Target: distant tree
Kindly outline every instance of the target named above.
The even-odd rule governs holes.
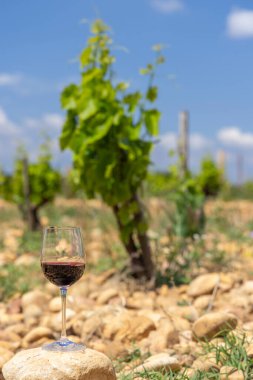
[[[223,174],[222,170],[219,169],[216,164],[211,157],[207,156],[202,161],[199,175],[197,177],[199,184],[205,196],[217,196],[220,192],[224,183]]]
[[[12,176],[13,175],[5,173],[0,167],[0,198],[10,201],[12,198],[12,185],[13,179],[12,181]]]
[[[62,107],[67,111],[66,120],[60,138],[60,144],[62,149],[70,148],[73,152],[74,167],[79,173],[80,182],[88,197],[94,197],[98,194],[111,207],[115,215],[124,245],[131,258],[132,272],[137,276],[145,275],[148,279],[152,277],[154,268],[151,255],[151,251],[147,233],[148,224],[144,208],[139,195],[139,191],[146,176],[148,167],[150,163],[150,154],[152,147],[152,137],[158,135],[160,114],[156,108],[147,109],[146,104],[156,101],[158,89],[153,84],[156,66],[164,61],[160,53],[160,46],[155,47],[157,57],[154,65],[150,64],[140,72],[149,76],[149,84],[145,95],[138,91],[129,93],[127,91],[128,84],[124,82],[116,83],[113,74],[113,63],[115,59],[110,52],[111,39],[108,34],[108,28],[101,20],[97,20],[92,26],[92,35],[89,39],[87,45],[81,54],[80,59],[82,69],[80,83],[67,86],[62,93],[61,99]]]
[[[51,154],[49,148],[48,143],[44,143],[41,147],[37,162],[29,163],[27,156],[23,151],[16,160],[14,171],[12,177],[4,176],[0,192],[2,197],[7,200],[16,203],[24,219],[28,223],[28,227],[32,230],[36,230],[40,227],[39,212],[40,208],[49,202],[53,200],[56,194],[60,189],[61,178],[59,173],[51,166]]]

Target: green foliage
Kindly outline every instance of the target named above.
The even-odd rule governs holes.
[[[35,253],[40,252],[41,248],[41,237],[42,239],[41,231],[25,231],[19,241],[19,246],[18,251],[19,255],[23,254],[24,253]]]
[[[202,160],[201,165],[201,167],[200,172],[197,178],[201,189],[205,195],[206,196],[217,196],[220,192],[224,184],[223,175],[222,171],[220,170],[212,159],[211,157],[206,157]]]
[[[10,201],[12,198],[12,187],[13,183],[12,176],[8,174],[5,174],[0,168],[0,198]]]
[[[203,233],[205,225],[204,204],[204,195],[202,191],[198,182],[197,178],[188,173],[184,178],[177,177],[178,181],[177,187],[172,194],[172,198],[174,202],[175,206],[175,212],[172,217],[172,229],[175,235],[182,238],[192,237],[196,234],[200,234]]]
[[[224,200],[234,200],[238,199],[253,200],[253,181],[248,181],[240,185],[238,185],[226,183],[224,187],[221,195]]]
[[[246,379],[251,379],[253,375],[253,360],[247,354],[246,348],[248,344],[247,340],[247,336],[243,333],[236,335],[232,333],[228,333],[224,339],[224,343],[219,345],[215,344],[211,342],[205,344],[204,349],[206,353],[213,352],[215,357],[217,365],[223,366],[227,366],[235,368],[242,371]]]
[[[81,80],[79,84],[71,84],[64,89],[61,96],[61,103],[66,112],[66,118],[60,138],[60,145],[62,149],[69,148],[73,153],[74,166],[79,175],[80,181],[88,197],[92,198],[99,194],[108,205],[119,207],[119,216],[122,227],[122,238],[126,241],[134,229],[145,230],[148,226],[144,223],[137,225],[135,216],[139,206],[135,201],[134,197],[147,175],[147,169],[150,162],[150,154],[152,147],[152,137],[158,134],[160,114],[156,108],[147,108],[147,103],[153,103],[157,97],[157,88],[152,85],[156,67],[160,62],[160,51],[156,52],[157,56],[155,63],[142,70],[142,74],[149,75],[149,85],[146,93],[137,92],[127,92],[128,85],[124,82],[116,83],[113,79],[113,63],[116,59],[111,55],[110,48],[112,42],[108,34],[109,29],[101,20],[97,20],[92,26],[92,35],[88,40],[86,48],[82,52],[80,57],[81,67]]]
[[[177,187],[177,179],[174,175],[169,172],[149,172],[146,181],[147,186],[147,191],[148,195],[161,197],[159,196],[162,196],[168,198],[173,190]]]
[[[214,239],[206,244],[205,239],[200,236],[197,236],[193,239],[188,239],[184,240],[171,238],[169,245],[166,248],[166,252],[165,257],[167,264],[162,263],[160,271],[158,272],[156,282],[158,287],[164,284],[171,286],[176,286],[190,283],[194,276],[194,273],[198,273],[198,269],[201,267],[208,267],[211,271],[223,270],[224,267],[229,268],[229,258],[223,250],[219,249],[218,241]]]
[[[74,169],[72,169],[62,176],[62,195],[67,198],[80,198],[84,197],[84,195],[82,187],[80,183],[79,178],[78,172]]]
[[[48,144],[41,145],[41,150],[36,163],[29,163],[28,169],[28,173],[30,190],[30,201],[34,206],[38,208],[48,202],[52,201],[57,193],[60,191],[61,180],[59,172],[54,169],[51,164],[51,155],[48,148]],[[21,157],[16,160],[15,165],[12,181],[12,200],[18,205],[23,205],[25,200],[24,190],[23,163],[23,158]]]
[[[203,355],[209,354],[209,355],[213,356],[214,360],[219,367],[226,366],[242,371],[244,375],[245,379],[252,379],[253,373],[253,362],[252,358],[248,356],[246,351],[247,343],[245,335],[237,336],[230,332],[224,339],[224,343],[220,344],[210,342],[203,345]],[[219,380],[221,377],[221,372],[214,369],[211,369],[207,371],[197,370],[194,374],[188,375],[186,369],[176,373],[171,371],[166,371],[165,369],[162,371],[144,371],[137,373],[132,372],[127,374],[122,373],[118,376],[120,380],[134,380],[138,375],[138,379],[153,380],[208,380],[206,379],[215,380]],[[205,360],[205,356],[203,356],[203,360]]]

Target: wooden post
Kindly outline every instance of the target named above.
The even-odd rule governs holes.
[[[24,158],[23,159],[23,182],[24,200],[25,204],[24,205],[24,215],[28,222],[29,229],[32,230],[32,218],[31,211],[30,196],[30,192],[29,173],[29,166],[27,157],[26,157]]]
[[[189,115],[188,111],[184,111],[179,113],[179,133],[178,150],[180,170],[180,174],[182,178],[185,175],[188,170],[189,150]]]

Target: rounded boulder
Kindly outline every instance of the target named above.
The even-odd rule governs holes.
[[[116,380],[116,376],[111,361],[104,354],[90,349],[86,349],[82,351],[66,352],[55,352],[42,350],[40,347],[19,352],[3,366],[3,373],[5,380],[49,380],[47,379],[62,380]]]

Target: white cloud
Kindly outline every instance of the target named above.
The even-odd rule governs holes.
[[[44,115],[44,119],[45,123],[49,126],[51,126],[57,129],[61,128],[63,124],[64,120],[64,117],[62,115],[55,113],[51,114],[48,114]]]
[[[178,137],[177,133],[171,132],[159,136],[159,142],[156,144],[152,153],[152,161],[156,169],[166,170],[170,164],[176,163],[177,157],[178,141]],[[193,133],[189,135],[190,155],[190,161],[193,166],[197,166],[196,163],[198,164],[202,156],[209,152],[213,146],[212,141],[209,140],[204,136],[198,133]],[[172,158],[169,154],[170,150],[174,152]]]
[[[19,137],[20,131],[17,125],[10,120],[7,115],[3,108],[0,107],[0,136],[5,137],[15,138]]]
[[[37,118],[27,118],[21,121],[17,124],[11,120],[5,110],[0,105],[0,165],[2,165],[5,170],[12,170],[13,161],[16,155],[17,147],[21,145],[29,152],[29,156],[31,161],[35,160],[38,156],[39,148],[44,139],[43,131],[45,131],[50,138],[53,157],[53,163],[58,167],[69,166],[71,161],[71,155],[68,151],[64,153],[60,152],[58,139],[60,133],[60,129],[63,123],[64,119],[62,115],[57,113],[47,113]]]
[[[4,73],[0,73],[0,86],[13,86],[17,85],[21,82],[22,78],[20,75]]]
[[[223,143],[225,145],[233,147],[245,148],[249,148],[253,147],[253,134],[241,131],[238,127],[228,127],[224,128],[219,131],[217,136],[219,141]]]
[[[61,127],[62,126],[64,121],[64,117],[60,114],[54,113],[50,113],[52,114],[46,114],[39,118],[26,118],[24,123],[27,127],[31,129],[35,129],[39,130],[39,129],[43,130],[43,129],[47,128],[59,131]]]
[[[195,150],[199,150],[208,148],[212,145],[210,140],[209,140],[202,135],[201,135],[197,133],[193,133],[192,135],[191,133],[189,139],[190,149]],[[160,136],[160,140],[158,144],[159,147],[159,145],[163,148],[168,149],[166,150],[173,149],[177,149],[178,139],[176,133],[168,133]]]
[[[190,135],[190,148],[194,150],[199,150],[208,148],[212,145],[210,140],[209,140],[203,136],[199,134],[195,133],[195,134]]]
[[[177,137],[175,133],[167,133],[165,134],[160,136],[159,138],[159,142],[157,145],[168,150],[172,149],[176,149],[177,143]]]
[[[248,38],[253,37],[253,10],[238,9],[234,9],[228,16],[227,21],[227,31],[228,35],[232,38]]]
[[[154,7],[153,8],[160,12],[165,13],[172,13],[176,12],[181,11],[184,9],[184,4],[182,0],[152,0],[150,4]]]

